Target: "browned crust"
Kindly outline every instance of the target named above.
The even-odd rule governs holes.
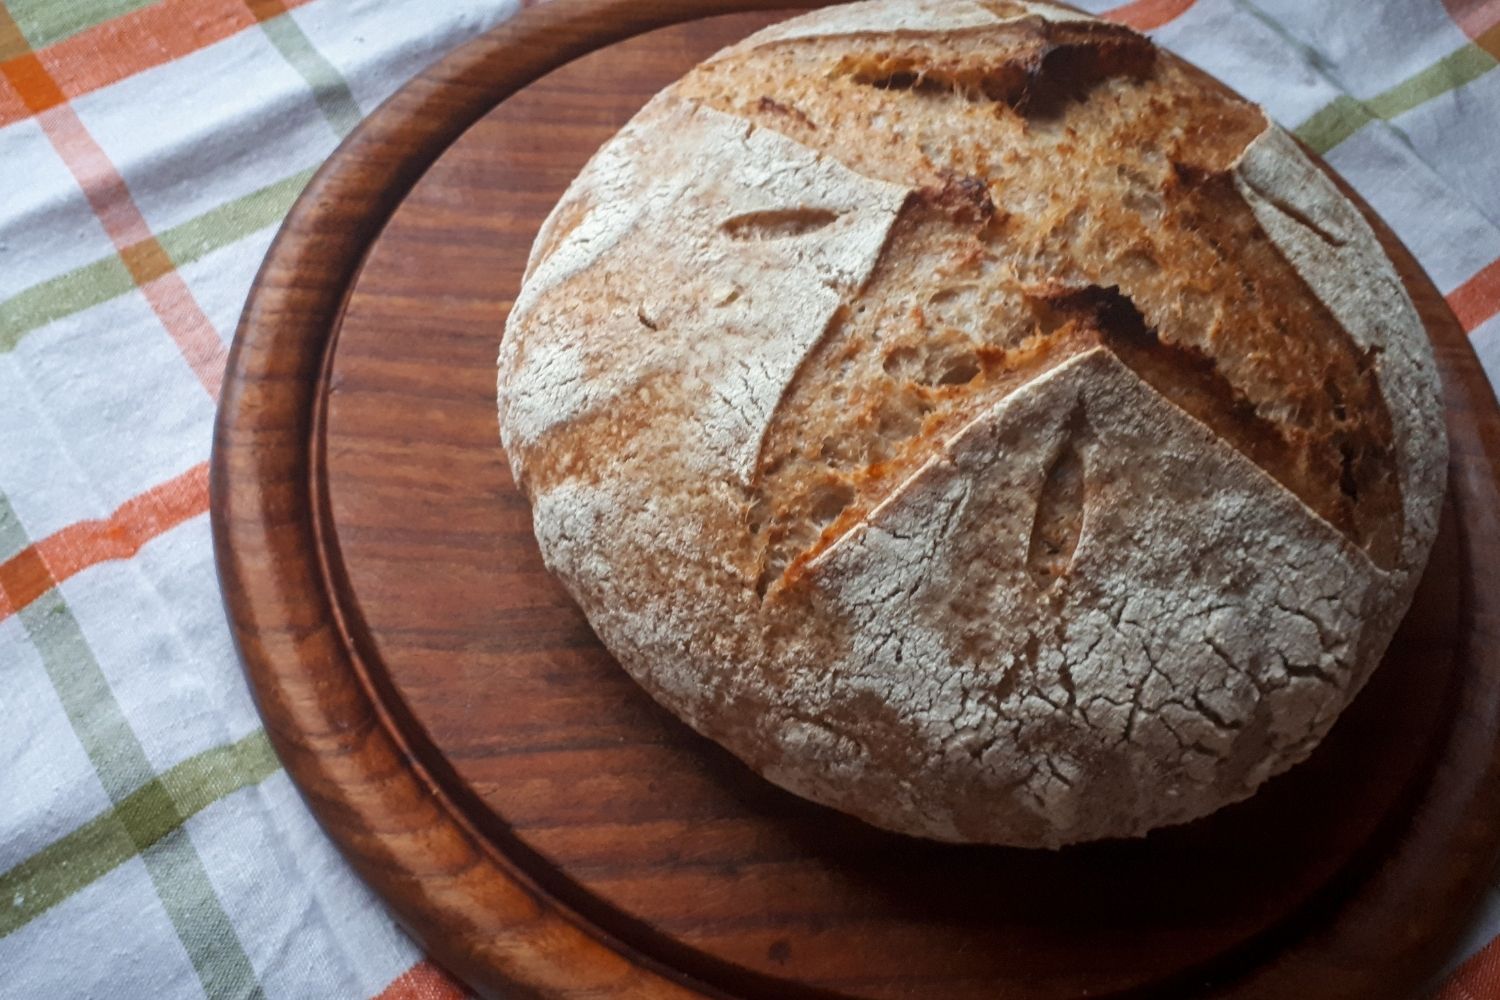
[[[907,214],[915,221],[895,234],[882,267],[901,277],[871,280],[870,298],[934,294],[959,282],[978,282],[1010,297],[1016,308],[1002,331],[945,323],[919,307],[882,321],[881,344],[905,338],[919,352],[950,339],[971,357],[1045,335],[1049,304],[1092,289],[1113,289],[1135,318],[1105,342],[1165,396],[1205,422],[1386,568],[1397,559],[1403,525],[1392,430],[1370,352],[1359,348],[1257,223],[1231,176],[1244,147],[1267,126],[1257,109],[1156,52],[1146,39],[1116,25],[1028,17],[945,36],[801,38],[717,60],[684,80],[684,92],[890,179],[921,179]],[[764,443],[753,516],[765,553],[759,588],[767,592],[783,569],[822,550],[825,527],[849,526],[932,447],[944,426],[1036,374],[1021,358],[1014,377],[998,378],[992,363],[981,377],[950,385],[863,369],[864,391],[847,397],[843,416],[825,412],[831,371],[847,367],[878,333],[852,320],[835,325],[788,394]],[[945,247],[931,247],[915,266],[904,231],[932,227],[951,229]],[[816,440],[832,434],[865,443],[848,462],[830,462]],[[949,148],[938,149],[923,137],[951,116],[963,123]],[[848,497],[848,517],[829,498]],[[892,406],[904,414],[892,427]]]
[[[1430,539],[1430,462],[1412,458],[1413,426],[1387,399],[1423,404],[1431,393],[1405,312],[1384,326],[1340,295],[1366,295],[1382,263],[1330,203],[1287,193],[1302,174],[1260,111],[1114,30],[1056,25],[1037,15],[985,26],[983,7],[898,0],[816,15],[791,31],[736,46],[690,73],[607,148],[608,163],[577,186],[597,203],[579,229],[544,242],[551,253],[502,354],[502,372],[527,408],[501,406],[513,466],[524,471],[542,550],[622,663],[660,700],[785,787],[897,829],[942,838],[1048,845],[1142,831],[1217,809],[1307,754],[1369,672]],[[1348,238],[1354,256],[1322,251]],[[670,264],[643,273],[642,255]]]

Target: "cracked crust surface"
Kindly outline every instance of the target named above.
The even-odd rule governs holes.
[[[783,786],[891,829],[946,840],[1052,847],[1190,820],[1243,797],[1311,751],[1377,663],[1408,603],[1435,532],[1446,454],[1431,347],[1393,269],[1360,214],[1261,112],[1126,30],[1038,3],[881,0],[827,9],[774,26],[715,56],[657,97],[590,162],[542,228],[500,352],[500,428],[513,469],[531,500],[540,551],[624,667],[663,704]]]

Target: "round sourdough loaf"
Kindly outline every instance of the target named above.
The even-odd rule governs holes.
[[[1311,752],[1378,662],[1408,604],[1436,530],[1447,453],[1434,362],[1413,304],[1362,215],[1262,112],[1131,31],[1059,7],[1016,0],[873,0],[790,19],[716,55],[659,95],[590,161],[542,228],[500,349],[499,425],[513,472],[531,501],[540,551],[623,666],[660,702],[777,784],[886,828],[943,840],[1051,847],[1187,821],[1243,797]]]

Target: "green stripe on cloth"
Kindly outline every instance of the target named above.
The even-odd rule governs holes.
[[[1375,119],[1388,120],[1413,109],[1433,98],[1478,79],[1497,65],[1496,60],[1480,46],[1469,43],[1425,69],[1364,102],[1343,94],[1323,107],[1295,129],[1296,134],[1319,153],[1326,152],[1346,139],[1365,124]]]
[[[4,496],[0,493],[0,563],[7,561],[29,546],[29,539],[13,510]]]
[[[258,730],[233,744],[208,750],[182,762],[125,798],[120,804],[0,875],[0,899],[20,901],[10,908],[0,907],[0,937],[9,934],[124,862],[160,842],[180,827],[181,822],[230,794],[264,780],[279,769],[278,762],[263,731]]]
[[[148,5],[153,0],[4,0],[13,18],[25,35],[32,49],[40,49],[85,29]]]
[[[12,59],[24,55],[30,51],[30,46],[19,27],[9,15],[5,3],[0,0],[0,62]]]
[[[0,304],[0,354],[13,349],[28,332],[64,317],[117,297],[136,287],[133,279],[119,255],[114,254],[27,289]]]
[[[264,228],[280,223],[314,172],[309,169],[267,186],[169,229],[159,235],[158,241],[176,266],[181,268],[224,246]]]
[[[42,656],[43,663],[66,713],[108,796],[117,804],[154,777],[151,766],[71,612],[55,587],[19,612],[29,637]]]
[[[146,834],[156,827],[172,831],[142,850],[142,858],[157,893],[208,996],[263,997],[262,992],[241,942],[215,893],[203,864],[182,827],[186,812],[157,777],[72,612],[55,586],[18,613],[81,745],[112,802],[126,836]],[[29,542],[5,495],[0,492],[0,550]]]
[[[51,322],[99,304],[132,290],[137,286],[117,253],[32,287],[0,303],[0,354],[15,348],[26,334]],[[174,265],[180,268],[257,231],[279,223],[314,172],[307,169],[166,230],[157,238]]]
[[[1389,119],[1412,109],[1441,94],[1457,88],[1479,78],[1497,65],[1494,57],[1477,45],[1469,43],[1420,72],[1366,102],[1371,111],[1383,119]]]
[[[242,945],[213,888],[202,862],[185,829],[179,827],[141,853],[142,859],[159,897],[198,976],[207,997],[240,1000],[264,1000],[264,994]]]
[[[334,130],[341,138],[348,135],[362,118],[361,112],[346,82],[336,69],[315,47],[295,21],[291,13],[284,13],[261,22],[261,26],[280,54],[308,83],[321,110]]]
[[[1342,142],[1374,118],[1366,106],[1346,95],[1341,95],[1318,111],[1294,129],[1295,134],[1320,154],[1328,151]]]

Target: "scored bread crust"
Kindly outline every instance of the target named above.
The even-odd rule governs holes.
[[[1031,239],[1004,166],[964,173],[971,161],[878,106],[857,127],[891,132],[890,148],[819,123],[843,110],[818,104],[816,89],[860,52],[878,50],[875,100],[953,102],[953,132],[992,113],[1033,136],[1070,128],[1077,106],[1151,88],[1214,88],[1165,55],[1143,64],[1139,37],[1045,3],[881,0],[822,10],[769,28],[724,51],[656,98],[590,161],[541,229],[500,350],[500,431],[545,559],[622,665],[658,700],[777,784],[890,829],[937,839],[1052,847],[1190,820],[1243,797],[1311,752],[1377,663],[1410,599],[1435,532],[1447,455],[1434,362],[1418,316],[1368,223],[1281,129],[1242,115],[1258,132],[1222,164],[1181,135],[1160,195],[1225,178],[1211,197],[1237,200],[1246,225],[1273,248],[1267,288],[1305,303],[1308,330],[1279,330],[1328,364],[1318,415],[1279,401],[1262,351],[1239,348],[1232,329],[1208,335],[1145,278],[1037,250]],[[778,59],[832,67],[807,100],[735,88]],[[997,296],[986,320],[934,325],[952,272]],[[1056,55],[1103,71],[1051,94]],[[966,346],[938,357],[928,349],[943,338]]]

